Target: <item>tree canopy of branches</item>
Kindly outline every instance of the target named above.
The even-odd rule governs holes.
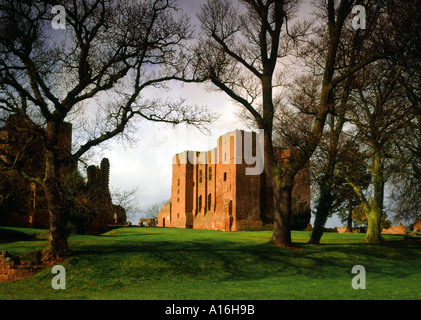
[[[421,199],[419,196],[421,190],[421,109],[420,105],[421,99],[421,9],[421,1],[401,1],[395,0],[391,2],[396,5],[397,14],[393,14],[392,23],[396,30],[396,40],[405,45],[406,49],[396,57],[395,62],[403,67],[402,74],[406,80],[401,83],[406,93],[407,99],[406,103],[412,107],[406,123],[396,135],[394,142],[393,153],[389,153],[388,156],[398,162],[396,169],[392,176],[393,183],[391,196],[393,204],[393,208],[396,213],[395,221],[407,221],[413,223],[417,218],[420,219],[421,205]]]
[[[388,162],[388,157],[394,141],[400,131],[411,118],[407,118],[411,113],[412,106],[406,103],[405,93],[402,87],[402,67],[383,61],[375,64],[365,70],[360,71],[355,92],[355,105],[349,116],[349,120],[357,129],[357,139],[365,156],[363,164],[369,170],[371,177],[372,191],[371,202],[362,191],[360,186],[348,174],[347,181],[353,188],[359,197],[367,216],[368,226],[366,240],[370,242],[382,242],[380,225],[384,204],[384,192],[386,181],[391,175],[391,171],[395,170],[394,166]]]
[[[351,21],[353,6],[360,2],[347,0],[335,1],[315,1],[321,12],[319,16],[323,32],[312,34],[308,41],[309,25],[302,21],[293,25],[292,20],[301,2],[296,0],[286,1],[276,0],[260,1],[246,0],[238,1],[238,5],[225,0],[208,0],[203,6],[199,18],[201,22],[203,39],[197,51],[201,75],[208,78],[212,83],[250,113],[258,129],[264,129],[264,150],[265,172],[272,185],[274,193],[274,210],[268,214],[274,223],[272,242],[277,245],[287,247],[291,245],[290,221],[291,217],[291,192],[295,175],[305,166],[316,149],[322,136],[327,115],[334,110],[334,90],[349,77],[365,66],[385,55],[384,51],[373,50],[363,56],[355,58],[352,63],[340,64],[341,46],[347,41],[341,41],[345,36],[345,24]],[[312,108],[313,114],[310,129],[302,147],[297,148],[289,162],[279,166],[275,158],[273,140],[275,112],[275,94],[282,84],[282,77],[289,69],[285,66],[292,63],[286,59],[297,53],[301,62],[312,58],[317,63],[308,69],[309,73],[315,72],[320,74],[320,85],[317,89],[317,97]],[[305,46],[303,38],[310,44]],[[371,1],[378,5],[380,1]],[[350,42],[350,46],[359,44]]]
[[[160,87],[170,80],[188,80],[185,71],[185,57],[182,53],[184,43],[191,38],[188,19],[184,16],[174,17],[177,9],[175,2],[171,0],[119,1],[109,0],[77,0],[60,2],[65,11],[65,29],[54,30],[51,23],[54,16],[52,9],[58,2],[45,0],[26,1],[0,0],[0,106],[2,118],[12,114],[18,114],[39,129],[28,133],[29,140],[36,136],[42,139],[44,151],[43,169],[41,175],[33,175],[20,167],[20,171],[25,177],[43,186],[50,214],[50,237],[48,258],[61,257],[69,252],[67,240],[66,215],[61,185],[62,168],[68,165],[75,166],[78,160],[92,148],[126,131],[135,118],[175,124],[183,122],[198,126],[211,122],[214,118],[203,108],[188,106],[179,101],[149,100],[142,97],[142,91],[149,87]],[[58,133],[64,122],[72,120],[76,125],[81,114],[90,112],[96,108],[93,121],[76,150],[65,152],[58,147]],[[31,157],[22,149],[18,156]],[[16,161],[2,163],[9,167]]]

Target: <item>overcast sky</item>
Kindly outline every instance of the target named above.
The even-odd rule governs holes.
[[[109,159],[111,167],[110,174],[110,189],[130,190],[138,187],[137,197],[140,209],[145,210],[158,203],[171,198],[172,157],[177,153],[187,150],[209,150],[216,147],[217,138],[227,132],[237,129],[247,129],[235,116],[236,107],[224,94],[208,90],[210,85],[202,84],[181,84],[173,82],[170,86],[170,91],[162,93],[177,99],[181,97],[187,99],[186,104],[207,105],[211,112],[215,112],[220,115],[218,120],[209,127],[209,132],[201,132],[195,128],[184,125],[174,126],[144,121],[140,122],[140,129],[134,134],[138,141],[133,147],[125,147],[116,142],[111,143],[111,148],[104,151],[103,155]],[[182,9],[191,19],[192,24],[197,22],[196,15],[199,10],[203,0],[179,0],[179,4]],[[131,218],[132,223],[137,224],[141,215],[140,211],[136,216]],[[152,92],[151,95],[160,93]]]
[[[186,150],[205,151],[216,147],[218,137],[230,131],[237,129],[249,130],[235,115],[239,107],[234,105],[232,101],[223,93],[208,90],[210,85],[200,84],[187,84],[181,85],[173,82],[170,86],[172,90],[164,93],[175,98],[183,97],[187,99],[186,103],[201,105],[207,105],[211,111],[219,114],[220,118],[209,127],[209,133],[201,132],[195,128],[189,128],[184,125],[173,126],[144,121],[140,122],[140,128],[135,135],[137,142],[133,147],[125,147],[114,140],[108,149],[103,152],[103,156],[109,158],[111,167],[110,174],[110,189],[123,191],[137,188],[137,200],[140,209],[145,210],[158,203],[171,198],[172,158],[175,154]],[[193,22],[197,21],[195,17],[203,0],[180,0],[179,3],[184,12],[190,16]],[[129,219],[134,224],[138,224],[139,218],[143,216],[141,211]],[[327,227],[340,226],[338,219],[329,222]],[[308,8],[303,8],[308,13]]]
[[[230,131],[237,129],[249,129],[235,117],[236,107],[221,93],[207,91],[204,85],[185,85],[182,89],[174,85],[175,89],[173,94],[187,98],[186,103],[202,105],[207,105],[212,112],[216,112],[221,116],[208,128],[210,132],[202,132],[195,128],[184,125],[173,126],[144,121],[140,123],[140,128],[135,135],[137,143],[130,147],[126,147],[116,142],[111,144],[111,148],[104,151],[103,155],[109,159],[111,167],[110,174],[110,189],[130,190],[138,187],[138,200],[141,208],[146,209],[157,203],[171,199],[172,157],[176,154],[186,150],[205,151],[216,147],[218,137]],[[132,223],[138,223],[140,214],[132,219]]]

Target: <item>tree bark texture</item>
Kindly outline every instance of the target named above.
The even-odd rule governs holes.
[[[311,237],[308,243],[315,244],[320,244],[320,241],[323,234],[325,225],[333,203],[333,198],[331,192],[331,187],[329,183],[325,181],[320,184],[320,194],[318,200],[315,216],[314,228],[312,232]]]
[[[379,243],[384,241],[381,235],[381,219],[383,211],[384,193],[384,187],[383,166],[381,157],[380,150],[376,150],[373,157],[372,171],[371,169],[373,182],[374,194],[371,205],[367,214],[367,232],[366,237],[364,241],[371,243]]]
[[[50,229],[48,259],[62,258],[70,253],[68,242],[69,233],[67,229],[67,220],[62,193],[60,179],[60,172],[58,138],[58,130],[54,123],[48,123],[47,127],[45,160],[46,170],[43,186],[49,214],[50,221],[49,231]]]

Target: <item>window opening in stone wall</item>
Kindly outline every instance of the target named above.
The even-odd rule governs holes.
[[[208,197],[208,211],[212,210],[211,209],[211,194],[209,194]]]
[[[225,171],[224,173],[224,181],[226,181],[227,177],[227,173]]]
[[[199,183],[202,183],[202,170],[199,170]]]
[[[198,208],[199,206],[199,212],[201,212],[202,204],[202,196],[199,196],[199,203]]]
[[[212,180],[212,167],[209,167],[209,180]]]
[[[178,177],[178,186],[180,186],[180,179]]]

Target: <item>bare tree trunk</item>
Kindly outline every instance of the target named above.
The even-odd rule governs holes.
[[[312,232],[311,237],[308,243],[315,244],[320,244],[320,241],[323,234],[325,225],[330,211],[333,203],[333,198],[331,192],[331,187],[328,181],[322,181],[320,184],[320,194],[318,200],[317,209],[315,216],[314,228]]]
[[[273,128],[274,108],[272,97],[272,76],[262,77],[263,111],[263,119],[259,126],[264,129],[264,139],[265,171],[266,177],[270,183],[266,185],[272,189],[273,195],[273,233],[271,243],[277,246],[287,248],[292,246],[291,235],[291,202],[292,196],[293,174],[290,178],[292,171],[284,165],[281,169],[275,156],[272,137]]]
[[[347,227],[350,232],[352,232],[353,224],[352,225],[353,219],[352,221],[353,206],[352,201],[349,201],[348,208],[347,226]]]
[[[381,235],[381,219],[383,211],[384,193],[384,188],[383,167],[380,152],[381,151],[377,151],[373,157],[372,174],[373,183],[374,191],[374,196],[371,205],[367,214],[367,232],[366,237],[364,241],[371,243],[379,243],[384,241]]]
[[[291,236],[291,212],[292,186],[287,186],[283,187],[278,182],[274,188],[274,208],[275,206],[273,233],[271,243],[279,247],[288,248],[293,246]]]
[[[384,242],[384,240],[381,235],[381,227],[380,223],[381,219],[381,211],[372,208],[367,215],[367,232],[366,237],[363,242],[374,243],[379,243]]]
[[[46,176],[44,180],[43,187],[50,217],[49,251],[46,260],[61,258],[69,254],[68,239],[69,233],[66,227],[67,225],[67,219],[63,205],[64,201],[60,185],[60,170],[58,150],[58,131],[54,123],[48,123],[47,127],[46,138],[47,139],[45,156],[46,172]]]
[[[69,233],[66,226],[67,224],[67,218],[65,213],[61,206],[61,203],[59,193],[60,193],[59,189],[55,183],[50,181],[44,188],[46,199],[50,217],[50,225],[49,229],[50,233],[49,238],[49,249],[48,256],[45,258],[49,260],[61,258],[67,256],[70,252],[68,244],[68,239]]]

